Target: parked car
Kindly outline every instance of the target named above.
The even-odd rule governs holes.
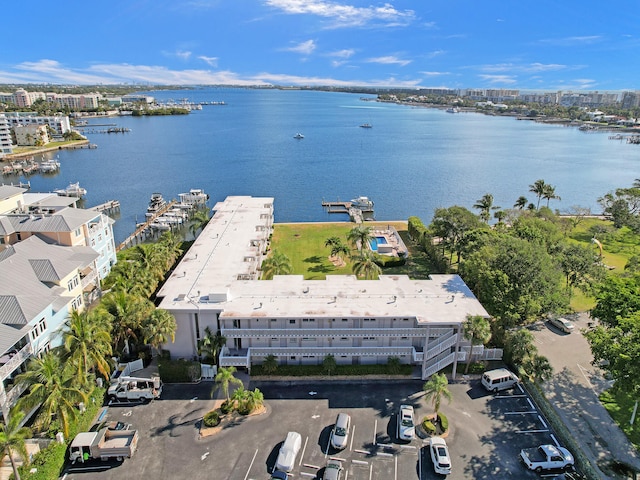
[[[545,471],[559,469],[569,469],[573,468],[574,462],[574,457],[567,449],[559,446],[551,445],[540,445],[539,447],[522,449],[520,453],[520,458],[527,468],[538,473]]]
[[[398,420],[398,438],[405,440],[412,440],[415,434],[414,415],[414,410],[412,406],[408,405],[401,405],[400,408]]]
[[[435,473],[447,475],[451,474],[451,462],[447,446],[445,440],[437,435],[431,438],[430,447],[429,447]]]
[[[286,439],[280,449],[275,466],[276,469],[287,473],[293,470],[296,458],[297,455],[301,447],[301,435],[296,432],[288,432]]]
[[[340,480],[342,476],[343,469],[341,461],[336,459],[331,459],[327,464],[325,468],[323,476],[323,480]]]
[[[276,470],[272,473],[271,478],[271,480],[288,480],[289,477],[287,473],[282,471]]]
[[[337,417],[336,422],[332,431],[331,436],[331,445],[336,449],[340,450],[346,448],[350,428],[351,418],[348,414],[344,413],[339,413]]]
[[[572,322],[564,318],[560,317],[553,317],[549,319],[549,323],[560,330],[566,333],[571,333],[575,328]]]

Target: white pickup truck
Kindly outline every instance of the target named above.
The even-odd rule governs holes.
[[[111,430],[105,427],[98,431],[92,432],[82,432],[77,435],[70,446],[69,453],[69,458],[73,464],[78,461],[83,463],[93,459],[105,460],[114,458],[120,461],[126,458],[130,458],[136,450],[138,438],[138,434],[137,430]]]
[[[159,377],[146,378],[136,377],[120,377],[117,381],[111,384],[107,392],[109,399],[114,400],[137,401],[145,401],[159,398],[162,391],[162,385]]]
[[[574,459],[571,453],[566,449],[562,447],[557,447],[553,445],[542,445],[536,448],[521,449],[520,457],[524,464],[530,469],[539,473],[543,471],[552,470],[562,470],[572,468],[574,464]]]

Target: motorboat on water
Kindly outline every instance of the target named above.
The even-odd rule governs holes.
[[[460,110],[456,107],[451,107],[445,110],[447,111],[445,112],[450,113],[459,113]]]
[[[166,202],[163,197],[161,193],[152,193],[147,210],[145,214],[146,217],[152,217],[158,213],[162,208],[166,206]]]
[[[372,125],[369,123],[364,123],[359,126],[362,128],[372,128]]]
[[[202,189],[190,189],[190,191],[186,193],[179,193],[179,199],[181,204],[194,205],[204,205],[209,199],[209,195],[205,193]]]
[[[60,168],[60,162],[54,159],[48,159],[41,162],[40,161],[39,170],[43,173],[48,173],[57,172]]]
[[[65,189],[57,189],[53,192],[61,196],[74,197],[80,198],[84,196],[87,192],[85,188],[80,187],[79,182],[74,183],[70,183]]]
[[[361,196],[351,200],[351,208],[357,208],[362,210],[373,211],[374,202],[365,196]]]
[[[296,133],[294,136],[295,139],[303,139],[304,137],[304,135],[300,133]]]

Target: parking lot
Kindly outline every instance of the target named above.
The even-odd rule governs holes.
[[[115,479],[140,477],[236,480],[267,480],[275,463],[279,448],[289,431],[297,431],[302,437],[302,444],[291,478],[319,478],[329,457],[342,459],[344,469],[343,480],[389,479],[393,480],[445,478],[435,474],[427,448],[428,440],[420,438],[404,442],[398,440],[396,416],[401,403],[414,406],[416,422],[434,411],[421,394],[422,381],[411,381],[278,383],[273,382],[251,383],[250,388],[258,387],[263,392],[268,411],[261,415],[242,418],[213,436],[199,438],[199,419],[214,406],[210,397],[211,383],[195,385],[165,385],[162,399],[149,404],[109,406],[104,420],[119,420],[131,423],[140,433],[138,449],[134,456],[119,464],[97,462],[91,465],[70,467],[64,476],[68,479]],[[537,478],[535,474],[526,470],[518,460],[519,449],[546,443],[555,443],[547,424],[528,397],[520,388],[498,394],[490,394],[482,388],[478,379],[467,379],[449,385],[454,400],[448,405],[445,400],[440,410],[449,417],[450,431],[446,438],[452,462],[451,479]],[[347,447],[340,452],[329,447],[330,433],[338,412],[350,413],[352,421]]]

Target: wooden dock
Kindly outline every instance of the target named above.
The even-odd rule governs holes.
[[[139,226],[137,228],[134,233],[117,246],[116,251],[117,253],[123,249],[135,244],[142,239],[144,239],[144,234],[153,222],[160,216],[165,213],[173,207],[177,202],[176,200],[173,200],[164,207],[157,212],[151,217],[147,218],[145,222]]]
[[[120,209],[120,202],[117,200],[112,200],[93,207],[91,209],[99,212],[108,214],[118,212]]]
[[[353,202],[349,201],[326,201],[322,200],[322,205],[328,213],[333,213],[348,214],[351,220],[357,224],[362,223],[365,219],[365,213],[370,215],[366,218],[372,218],[373,211],[373,207],[362,208],[353,206]]]

